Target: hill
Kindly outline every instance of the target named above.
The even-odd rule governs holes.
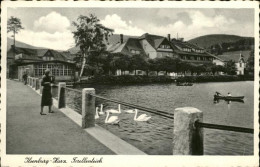
[[[19,47],[27,48],[36,49],[45,49],[47,48],[33,46],[22,42],[16,40],[16,46]],[[11,47],[12,44],[13,46],[13,39],[9,38],[7,38],[7,49],[8,51]]]
[[[218,34],[211,34],[213,35],[208,35],[202,36],[192,39],[187,42],[189,42],[193,44],[197,44],[197,45],[206,49],[214,45],[218,44],[227,43],[231,43],[236,42],[243,39],[253,39],[253,37],[243,37],[234,35]]]
[[[114,34],[109,37],[108,38],[108,42],[107,46],[108,45],[114,44],[120,42],[120,35],[118,34]],[[67,50],[71,52],[70,53],[74,54],[78,52],[80,50],[79,47],[75,47],[77,46],[73,47]],[[123,39],[125,42],[128,38],[133,37],[137,37],[135,36],[124,35],[123,38]]]

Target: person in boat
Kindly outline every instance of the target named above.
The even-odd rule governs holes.
[[[227,96],[231,97],[232,96],[230,92],[229,91]]]
[[[216,91],[215,94],[215,96],[221,96],[221,93],[220,93]]]

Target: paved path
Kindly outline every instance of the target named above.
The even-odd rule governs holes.
[[[48,114],[44,116],[40,116],[40,105],[41,97],[29,87],[17,81],[7,80],[7,129],[6,153],[9,154],[100,154],[115,154],[91,136],[82,129],[76,124],[57,109],[54,108],[55,113],[48,113],[48,107],[44,107],[44,113]]]

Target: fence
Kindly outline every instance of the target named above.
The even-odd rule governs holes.
[[[31,87],[36,90],[40,90],[40,93],[42,93],[42,89],[41,82],[42,79],[33,77],[27,77],[27,85]]]
[[[247,133],[254,133],[253,129],[239,127],[220,125],[205,123],[203,123],[203,112],[197,109],[192,107],[188,107],[180,108],[175,109],[174,114],[163,111],[153,109],[113,99],[109,99],[95,94],[95,89],[91,88],[85,88],[81,91],[69,88],[66,87],[66,83],[59,83],[58,96],[58,107],[61,108],[66,107],[66,90],[74,91],[82,94],[82,128],[87,128],[95,126],[95,99],[97,98],[108,101],[120,104],[126,106],[131,107],[152,113],[167,118],[174,119],[173,128],[173,155],[203,155],[203,128],[207,128],[214,129],[231,131]]]

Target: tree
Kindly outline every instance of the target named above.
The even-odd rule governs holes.
[[[254,51],[253,49],[250,53],[250,55],[247,61],[246,66],[246,71],[247,73],[251,73],[254,74]]]
[[[235,62],[231,60],[229,61],[225,64],[225,72],[230,75],[235,75],[236,73],[236,69]]]
[[[147,57],[145,55],[141,54],[137,54],[130,57],[130,63],[129,68],[130,70],[134,70],[135,72],[135,76],[136,74],[136,70],[142,70],[146,71],[148,68]]]
[[[156,71],[158,77],[159,71],[161,71],[160,66],[158,60],[159,59],[148,59],[148,67],[150,71]]]
[[[112,69],[114,71],[118,69],[120,69],[123,73],[124,75],[124,71],[129,70],[130,66],[130,57],[127,55],[120,53],[114,53],[113,56],[114,56],[112,61],[110,63],[110,69]]]
[[[99,23],[100,20],[94,15],[90,13],[90,16],[84,16],[80,15],[77,20],[79,21],[71,23],[76,27],[76,31],[71,32],[73,33],[76,45],[80,47],[81,54],[83,58],[80,72],[79,79],[81,78],[85,68],[87,58],[90,54],[93,51],[101,53],[101,52],[106,50],[105,40],[106,41],[107,41],[110,34],[112,34],[113,30],[106,27]]]
[[[19,18],[18,18],[11,16],[12,17],[8,19],[7,24],[7,30],[8,34],[10,32],[14,33],[13,34],[12,38],[13,36],[14,38],[14,49],[15,47],[15,34],[17,34],[21,29],[25,29],[22,27],[22,24]],[[15,52],[14,53],[15,55]]]

